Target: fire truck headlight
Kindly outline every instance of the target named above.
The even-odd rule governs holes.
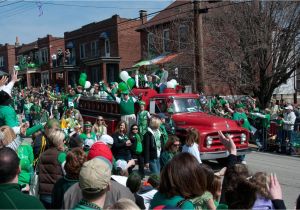
[[[206,147],[209,148],[211,147],[213,140],[213,138],[209,136],[207,136],[206,141]]]
[[[246,141],[246,135],[247,134],[243,133],[241,135],[241,144],[244,144]]]

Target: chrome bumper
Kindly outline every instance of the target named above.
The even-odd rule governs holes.
[[[221,158],[225,158],[228,157],[229,153],[228,151],[222,151],[218,152],[208,152],[202,153],[200,152],[201,161],[202,160],[213,160]],[[247,154],[251,152],[250,149],[238,149],[237,152],[237,156],[243,155]]]

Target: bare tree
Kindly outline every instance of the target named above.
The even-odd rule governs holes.
[[[250,94],[258,98],[262,108],[266,107],[272,96],[274,90],[289,79],[299,66],[300,50],[300,2],[296,1],[254,1],[238,3],[218,9],[218,13],[206,16],[205,21],[209,23],[204,26],[205,33],[212,39],[205,48],[205,57],[207,64],[209,62],[207,74],[212,77],[217,77],[229,84],[234,91],[238,91],[242,94]]]

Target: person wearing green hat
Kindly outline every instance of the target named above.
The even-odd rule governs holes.
[[[128,127],[130,127],[134,124],[136,123],[135,108],[134,104],[137,102],[137,99],[131,96],[129,96],[129,92],[130,91],[127,90],[123,91],[121,97],[116,97],[115,101],[119,104],[121,117],[121,120],[125,121],[127,123]]]
[[[74,108],[77,108],[79,103],[80,97],[82,97],[78,94],[76,94],[75,90],[72,88],[69,89],[69,93],[66,97],[65,102],[65,106],[68,106],[69,102],[75,103],[74,104]]]
[[[251,132],[251,126],[249,122],[248,118],[244,110],[244,105],[240,103],[238,104],[236,104],[236,108],[234,113],[232,119],[243,123],[242,126],[242,127],[246,129],[250,132]],[[245,155],[241,155],[243,156],[239,156],[242,163],[246,164],[246,161],[243,159],[245,159]]]
[[[41,107],[39,98],[36,97],[34,100],[34,104],[31,106],[30,111],[32,121],[32,125],[34,125],[39,124],[39,123],[41,119],[41,115],[42,107]]]
[[[139,130],[140,135],[143,137],[143,136],[147,131],[148,125],[148,121],[151,117],[150,113],[146,110],[145,109],[145,105],[146,105],[144,101],[139,101],[140,109],[140,110],[137,115],[137,122]]]
[[[236,104],[236,108],[232,119],[237,121],[241,121],[242,120],[243,122],[242,127],[248,130],[249,131],[251,131],[251,126],[248,120],[248,118],[245,112],[244,111],[244,105],[240,103],[241,104]]]
[[[85,149],[89,149],[93,143],[95,143],[97,140],[96,135],[93,131],[92,133],[92,125],[90,121],[86,121],[84,125],[84,131],[81,135],[80,133],[80,137],[84,142],[85,147],[89,147],[87,148]]]

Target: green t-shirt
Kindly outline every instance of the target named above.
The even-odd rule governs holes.
[[[91,137],[87,137],[87,134],[85,133],[80,134],[80,138],[84,141],[87,139],[91,139],[95,141],[96,141],[96,134],[93,132],[90,133]]]
[[[170,198],[167,198],[166,195],[162,194],[159,192],[157,192],[154,196],[150,204],[150,209],[152,209],[155,207],[162,205],[173,207],[176,207],[180,201],[184,200],[184,198],[180,196],[174,196]],[[188,200],[187,200],[180,206],[182,210],[183,209],[194,209],[194,206],[192,202]]]

